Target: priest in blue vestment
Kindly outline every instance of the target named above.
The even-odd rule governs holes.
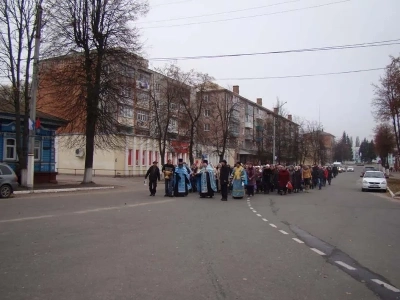
[[[187,195],[188,195],[188,191],[191,187],[190,182],[190,177],[187,170],[183,163],[183,159],[179,159],[178,161],[178,165],[175,169],[174,174],[174,196],[179,197],[183,197]]]
[[[217,192],[216,181],[214,171],[214,169],[209,165],[207,160],[205,160],[204,159],[202,168],[199,171],[197,175],[197,187],[201,198],[209,197],[211,198],[213,197],[215,192]]]

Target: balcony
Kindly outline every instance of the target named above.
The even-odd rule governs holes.
[[[257,126],[256,127],[256,131],[260,132],[264,131],[264,127],[259,125]]]
[[[253,129],[253,122],[245,122],[245,128],[248,128]]]
[[[262,114],[260,113],[255,113],[254,118],[259,120],[263,120],[264,118]]]
[[[239,133],[238,131],[230,131],[230,136],[236,138],[238,138],[240,134]]]
[[[246,134],[244,136],[246,141],[247,140],[251,140],[252,142],[253,138],[253,134],[251,133]]]

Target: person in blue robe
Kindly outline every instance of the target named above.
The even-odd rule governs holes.
[[[245,187],[247,184],[247,176],[246,172],[243,167],[242,167],[240,162],[237,162],[235,166],[232,173],[232,197],[235,199],[240,199],[244,197],[245,193]]]
[[[178,160],[178,165],[175,169],[174,174],[174,196],[177,197],[183,197],[187,195],[188,195],[188,191],[191,187],[190,182],[190,177],[187,171],[187,168],[184,166],[182,158]]]
[[[199,171],[196,176],[197,176],[197,189],[201,198],[209,197],[212,198],[217,190],[214,169],[209,165],[207,160],[205,160],[204,159],[202,168]]]

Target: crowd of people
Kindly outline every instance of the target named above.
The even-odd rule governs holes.
[[[312,189],[320,189],[327,185],[331,185],[332,178],[336,177],[339,173],[337,167],[316,165],[312,166],[303,165],[293,166],[273,165],[253,166],[252,162],[245,165],[239,162],[233,167],[227,164],[226,160],[223,160],[215,167],[205,159],[200,167],[194,164],[190,167],[180,158],[176,166],[169,160],[162,168],[161,172],[156,161],[153,164],[148,170],[145,176],[145,179],[149,178],[149,184],[150,196],[154,196],[156,192],[157,183],[160,179],[163,172],[165,183],[165,197],[183,197],[187,195],[191,192],[199,194],[201,198],[214,197],[215,193],[221,193],[221,201],[227,201],[229,192],[234,199],[240,199],[246,196],[250,197],[260,193],[268,194],[276,192],[281,195],[285,195],[289,193],[298,193],[303,192],[307,193]]]

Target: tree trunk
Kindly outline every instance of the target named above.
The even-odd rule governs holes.
[[[189,156],[190,166],[193,165],[194,161],[193,151],[194,141],[194,126],[192,126],[190,132],[190,137],[189,146],[188,153],[189,151]]]
[[[95,133],[96,115],[94,115],[95,110],[91,109],[90,110],[90,106],[88,106],[87,111],[87,117],[85,134],[86,138],[86,147],[85,151],[86,155],[85,158],[85,165],[84,176],[82,184],[92,183],[93,162],[94,156],[94,149]]]

